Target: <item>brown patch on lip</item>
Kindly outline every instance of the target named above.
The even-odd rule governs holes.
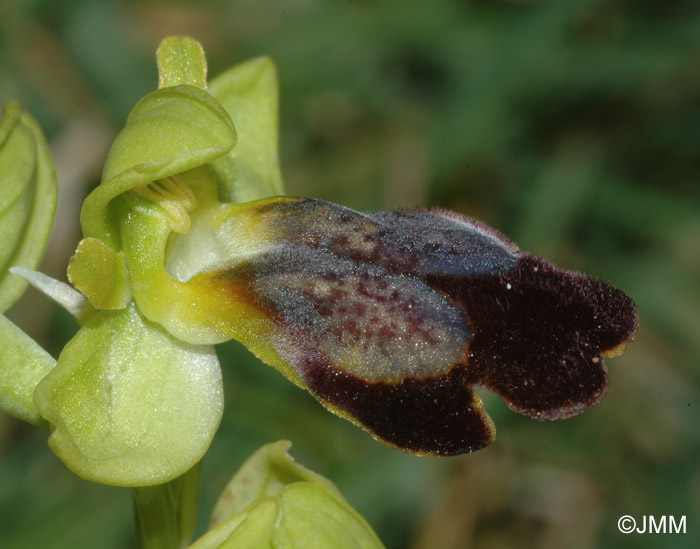
[[[469,345],[469,361],[477,383],[501,395],[512,410],[539,420],[563,419],[582,412],[600,400],[607,390],[608,376],[602,357],[632,340],[637,326],[637,309],[632,300],[622,292],[602,281],[560,269],[540,258],[525,254],[511,272],[500,275],[476,277],[464,281],[446,277],[430,277],[430,284],[463,305],[474,333]]]
[[[394,447],[419,455],[453,455],[472,452],[490,444],[495,439],[495,430],[492,421],[483,410],[480,399],[474,394],[469,382],[469,369],[464,365],[458,365],[445,375],[432,378],[407,378],[397,383],[371,383],[336,369],[325,357],[309,346],[312,338],[294,329],[296,365],[311,392],[335,412],[367,429],[374,437]]]

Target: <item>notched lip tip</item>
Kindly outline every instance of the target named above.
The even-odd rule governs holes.
[[[601,355],[606,358],[613,358],[619,356],[624,353],[627,349],[635,340],[639,327],[639,312],[638,308],[634,302],[632,302],[633,308],[633,322],[628,336],[618,344],[609,349],[601,351]]]
[[[608,358],[614,358],[624,353],[629,346],[634,340],[634,334],[621,343],[614,347],[601,353],[603,357]]]

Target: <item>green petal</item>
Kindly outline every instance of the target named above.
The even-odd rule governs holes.
[[[21,266],[34,269],[38,266],[48,241],[56,204],[57,188],[55,172],[49,150],[40,128],[31,116],[24,112],[16,102],[10,102],[4,105],[2,124],[0,128],[0,236],[0,311],[6,311],[21,295],[28,285],[24,280],[7,272],[10,266]]]
[[[219,423],[223,407],[223,395],[220,368],[212,347],[188,345],[172,337],[159,326],[145,321],[133,304],[124,310],[99,312],[89,319],[61,353],[57,366],[39,385],[34,395],[34,404],[51,425],[52,432],[49,443],[53,450],[72,471],[88,480],[122,486],[145,486],[163,483],[189,470],[206,452]]]
[[[97,239],[87,238],[80,241],[75,254],[71,259],[68,268],[68,276],[70,281],[81,293],[87,297],[91,305],[96,309],[122,309],[126,307],[132,298],[125,258],[123,252],[116,252]]]
[[[94,190],[85,201],[81,214],[81,223],[85,237],[95,237],[116,250],[119,246],[116,213],[108,206],[112,199],[130,189],[206,164],[230,151],[236,142],[236,133],[232,122],[223,107],[206,92],[193,86],[183,85],[154,91],[139,101],[130,114],[126,126],[118,135],[110,151],[103,175],[103,183]]]
[[[37,385],[55,366],[56,361],[25,333],[0,313],[0,410],[38,426],[48,427],[46,421],[41,417],[32,400],[33,393]]]
[[[235,123],[239,142],[234,150],[213,162],[212,166],[220,180],[220,192],[224,201],[239,203],[284,193],[278,158],[278,82],[276,68],[270,57],[259,57],[238,65],[221,74],[210,83],[209,91],[226,109]]]
[[[287,452],[291,444],[286,440],[263,446],[245,462],[221,495],[214,510],[210,524],[212,529],[193,545],[191,549],[256,547],[293,548],[323,547],[344,548],[380,548],[382,544],[365,520],[353,509],[330,481],[296,463]]]

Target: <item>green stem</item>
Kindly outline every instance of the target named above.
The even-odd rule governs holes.
[[[201,461],[183,475],[167,483],[155,486],[134,488],[133,492],[137,546],[140,549],[167,549],[184,548],[189,545],[195,530],[198,512],[198,489],[201,467]]]

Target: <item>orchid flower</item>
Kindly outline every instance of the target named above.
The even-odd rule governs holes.
[[[16,271],[72,310],[82,326],[52,366],[22,386],[27,413],[51,426],[51,449],[76,473],[93,481],[128,486],[164,484],[188,471],[205,455],[224,409],[220,367],[212,345],[234,338],[301,388],[309,390],[326,408],[362,427],[388,445],[420,455],[450,455],[474,451],[493,442],[495,429],[473,388],[480,386],[500,394],[512,410],[539,420],[561,419],[580,413],[600,400],[608,387],[604,358],[619,354],[634,337],[638,313],[631,298],[602,281],[566,271],[525,252],[496,231],[475,220],[442,210],[360,212],[319,200],[280,196],[283,191],[277,156],[277,86],[274,65],[269,58],[253,59],[207,82],[204,55],[196,42],[173,38],[159,49],[160,87],[137,103],[110,151],[100,185],[86,199],[80,216],[84,236],[67,270],[74,289],[47,282],[36,273]]]

